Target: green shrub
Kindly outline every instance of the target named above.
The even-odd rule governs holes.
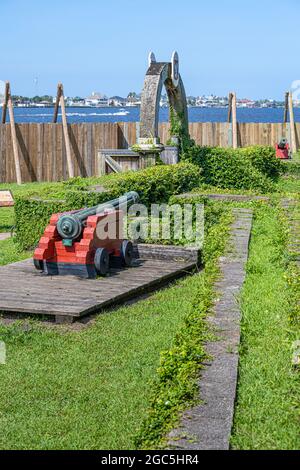
[[[183,156],[183,161],[188,161],[202,168],[202,175],[205,183],[211,185],[226,189],[233,189],[256,190],[263,192],[273,192],[275,188],[270,178],[263,174],[254,166],[249,158],[245,158],[244,154],[245,150],[237,149],[238,150],[230,149],[205,147],[193,146]]]
[[[275,180],[278,178],[283,171],[283,165],[280,159],[276,158],[276,153],[275,148],[267,146],[252,146],[250,147],[238,149],[238,153],[239,151],[243,157],[247,157],[255,168],[265,175]]]
[[[286,161],[282,162],[283,173],[287,175],[298,177],[300,177],[300,163],[288,160],[289,161]]]
[[[74,178],[63,184],[63,191],[60,185],[56,194],[54,186],[52,194],[47,193],[47,201],[31,198],[31,193],[16,198],[15,210],[16,224],[16,242],[21,249],[28,249],[34,247],[38,242],[53,213],[93,206],[117,197],[129,191],[137,191],[143,204],[167,202],[172,195],[191,190],[201,184],[201,169],[189,163],[182,163],[175,165],[160,165],[137,172],[130,172],[97,179]],[[89,185],[99,183],[104,187],[105,192],[88,191]],[[56,196],[60,201],[55,200]]]
[[[162,165],[148,168],[139,172],[129,172],[125,174],[117,174],[109,183],[110,190],[117,191],[124,193],[128,191],[138,191],[142,203],[147,205],[153,203],[167,202],[170,196],[174,194],[179,194],[192,189],[201,183],[201,170],[196,166],[189,163],[180,163],[176,165]]]

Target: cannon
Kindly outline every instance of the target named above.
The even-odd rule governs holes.
[[[107,275],[110,265],[132,266],[133,248],[132,242],[123,238],[123,227],[124,209],[139,202],[139,195],[135,192],[129,192],[118,198],[93,207],[57,214],[53,214],[48,225],[35,250],[33,260],[36,269],[50,275],[75,275],[86,278],[94,278]]]
[[[290,157],[290,147],[288,143],[288,140],[284,138],[282,138],[278,144],[277,143],[275,147],[276,149],[276,157],[280,159],[289,159]]]

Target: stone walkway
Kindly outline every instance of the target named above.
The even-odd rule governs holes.
[[[235,221],[232,228],[230,243],[230,252],[220,260],[221,277],[215,287],[219,293],[219,298],[216,303],[214,315],[209,318],[209,322],[219,337],[219,341],[209,343],[206,349],[213,359],[206,366],[201,375],[199,381],[200,397],[205,402],[184,413],[179,429],[172,431],[169,437],[169,448],[188,450],[228,450],[233,420],[237,383],[239,357],[238,352],[240,341],[240,325],[241,315],[237,298],[240,293],[246,274],[245,269],[248,258],[248,249],[252,224],[252,209],[234,209]]]

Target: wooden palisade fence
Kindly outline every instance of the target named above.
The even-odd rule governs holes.
[[[15,124],[22,179],[22,182],[41,181],[57,181],[68,178],[69,174],[64,129],[62,124],[53,123],[41,124]],[[135,144],[138,136],[139,128],[139,123],[81,123],[79,124],[68,124],[68,133],[69,137],[72,167],[74,167],[74,175],[91,176],[96,174],[97,162],[97,154],[99,149],[122,149]],[[236,123],[237,145],[241,147],[253,145],[268,145],[273,146],[283,137],[289,138],[289,127],[285,124],[271,123]],[[200,145],[229,147],[233,145],[230,138],[232,131],[232,123],[190,123],[190,136]],[[0,183],[15,182],[16,178],[13,142],[10,124],[0,124]],[[169,123],[161,123],[160,128],[160,137],[164,144],[169,138]],[[300,123],[296,123],[295,128],[295,137],[296,145],[299,149]]]

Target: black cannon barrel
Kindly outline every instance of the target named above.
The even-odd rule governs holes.
[[[119,210],[132,205],[139,202],[139,194],[133,191],[125,194],[117,198],[90,208],[83,209],[76,212],[72,214],[63,214],[59,219],[57,223],[57,229],[60,236],[64,239],[68,240],[73,241],[79,237],[82,232],[83,227],[85,222],[89,216],[100,214],[106,210],[111,209]]]

